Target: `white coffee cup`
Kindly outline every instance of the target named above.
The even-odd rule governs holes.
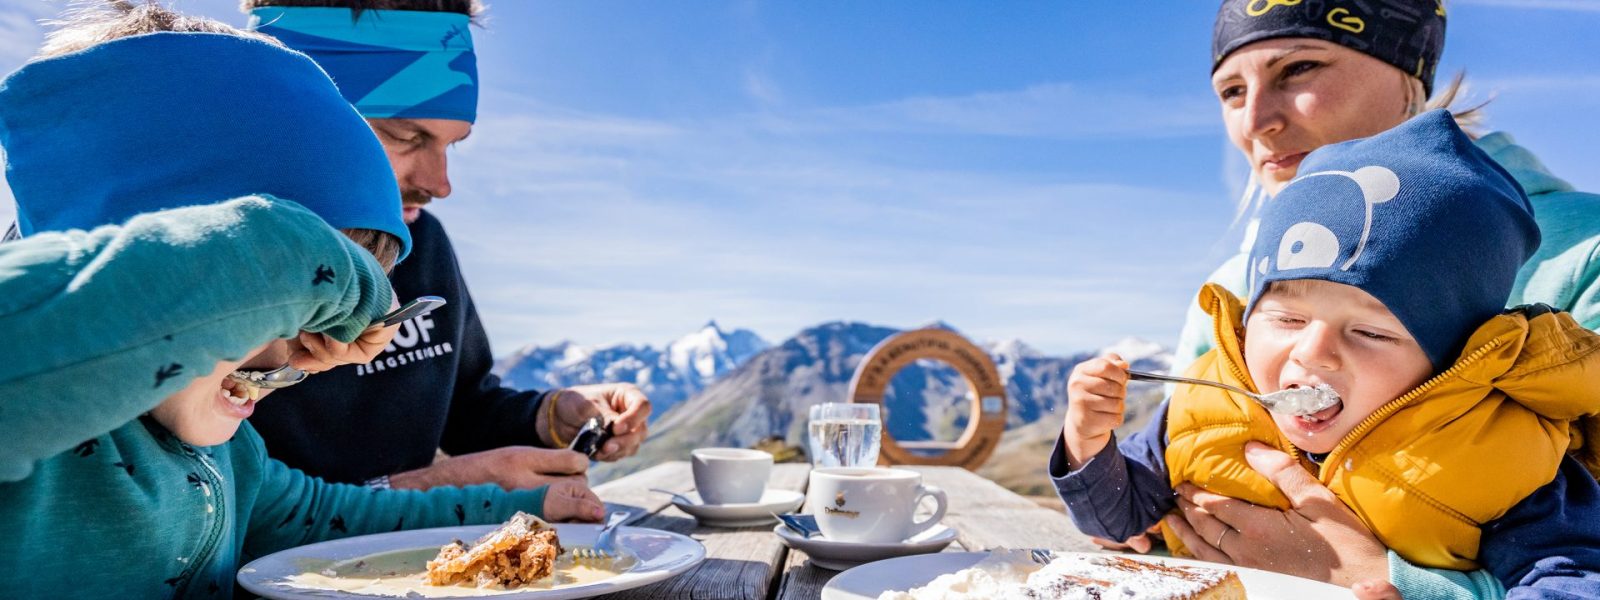
[[[921,473],[905,469],[836,467],[812,469],[810,476],[808,496],[815,500],[808,510],[813,513],[825,537],[835,541],[868,543],[899,543],[938,524],[946,512],[948,501],[944,491],[934,486],[923,486]],[[916,508],[924,497],[932,497],[936,503],[934,514],[925,520],[914,521]]]
[[[702,448],[691,451],[692,473],[699,496],[707,504],[738,504],[759,502],[766,488],[774,460],[771,454],[763,451],[737,448]]]

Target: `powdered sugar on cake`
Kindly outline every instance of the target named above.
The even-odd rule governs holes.
[[[1042,568],[1022,568],[1017,565],[1017,556],[1007,554],[994,561],[988,559],[971,568],[938,577],[928,585],[903,592],[884,592],[878,600],[963,600],[985,598],[1009,600],[1055,600],[1162,599],[1245,598],[1243,586],[1232,571],[1199,567],[1173,566],[1109,555],[1071,555],[1058,557]]]

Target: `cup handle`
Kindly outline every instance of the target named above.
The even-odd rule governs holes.
[[[946,513],[948,501],[945,491],[938,487],[929,485],[918,487],[918,495],[913,506],[919,506],[923,498],[928,497],[934,498],[936,502],[936,508],[933,515],[922,521],[913,522],[908,538],[916,536],[938,524]]]

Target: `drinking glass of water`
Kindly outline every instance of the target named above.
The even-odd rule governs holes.
[[[809,434],[809,447],[814,467],[872,467],[877,465],[881,441],[882,423],[880,417],[880,405],[873,403],[822,403],[810,407]]]

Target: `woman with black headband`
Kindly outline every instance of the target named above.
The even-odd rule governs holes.
[[[1323,0],[1225,0],[1219,10],[1212,43],[1214,89],[1230,139],[1251,164],[1251,178],[1239,208],[1243,215],[1294,179],[1301,158],[1321,146],[1374,135],[1430,108],[1446,107],[1459,95],[1461,76],[1435,92],[1434,75],[1443,47],[1447,11],[1439,0],[1379,0],[1363,3],[1336,3]],[[1475,143],[1515,178],[1532,200],[1544,243],[1524,267],[1509,304],[1544,303],[1569,313],[1586,328],[1600,330],[1600,260],[1600,196],[1575,191],[1571,185],[1547,171],[1539,159],[1503,131],[1476,136]],[[1192,306],[1176,354],[1175,371],[1209,348],[1210,318]],[[1239,254],[1216,270],[1209,279],[1236,291],[1245,289],[1244,254]],[[1456,112],[1457,121],[1471,132],[1482,106]],[[1255,230],[1249,225],[1241,248],[1249,248]]]
[[[1319,0],[1223,0],[1214,28],[1212,81],[1229,137],[1251,163],[1252,177],[1240,206],[1241,215],[1289,184],[1306,154],[1322,146],[1374,135],[1428,109],[1450,104],[1460,90],[1460,76],[1436,93],[1433,83],[1444,41],[1447,7],[1440,0],[1376,0],[1360,3]],[[1343,508],[1313,476],[1280,453],[1268,452],[1251,463],[1270,476],[1297,505],[1290,513],[1258,507],[1182,486],[1184,519],[1173,519],[1178,535],[1200,558],[1330,580],[1346,585],[1387,575],[1409,597],[1433,597],[1442,588],[1458,593],[1482,593],[1486,577],[1470,581],[1388,560],[1389,574],[1356,567],[1384,564],[1382,548],[1356,515]],[[1479,136],[1474,142],[1516,179],[1530,197],[1544,242],[1519,274],[1509,304],[1545,303],[1570,313],[1585,327],[1600,330],[1600,326],[1600,196],[1578,192],[1546,170],[1536,157],[1502,132]],[[1212,324],[1208,315],[1192,307],[1176,355],[1175,373],[1209,348]],[[1241,253],[1218,269],[1209,279],[1239,293],[1246,289],[1245,255]],[[1232,530],[1257,543],[1214,546],[1218,531]],[[1384,585],[1356,588],[1362,597],[1383,597],[1396,591]],[[1476,121],[1476,108],[1455,114],[1464,125]],[[1254,226],[1247,226],[1243,249],[1251,246]],[[1137,549],[1148,549],[1148,540],[1130,540]]]

